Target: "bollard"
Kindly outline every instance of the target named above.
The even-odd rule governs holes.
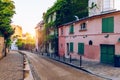
[[[65,54],[63,57],[63,61],[65,61]]]
[[[63,61],[65,61],[65,57],[63,55]]]
[[[62,56],[59,56],[59,61],[61,57]]]
[[[80,68],[82,65],[82,56],[80,54]]]
[[[70,64],[72,62],[71,58],[71,54],[70,57]]]

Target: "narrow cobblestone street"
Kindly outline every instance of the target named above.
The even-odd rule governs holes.
[[[36,72],[41,79],[42,80],[104,80],[102,79],[97,77],[84,72],[73,68],[63,64],[57,62],[46,58],[40,56],[32,53],[23,51],[23,53],[25,53],[33,66]]]
[[[0,80],[23,80],[23,56],[17,52],[13,51],[9,51],[11,52],[7,54],[7,56],[0,60]]]

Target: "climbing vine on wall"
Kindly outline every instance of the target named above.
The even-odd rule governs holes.
[[[44,20],[47,28],[48,27],[52,26],[52,25],[48,23],[49,16],[52,15],[53,15],[54,12],[56,12],[56,20],[52,23],[55,27],[65,23],[67,23],[75,20],[75,17],[73,16],[79,16],[77,17],[82,18],[88,16],[88,8],[87,10],[88,4],[88,0],[57,0],[53,6],[49,9],[47,11],[44,16]]]

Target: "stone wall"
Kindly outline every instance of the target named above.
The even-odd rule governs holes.
[[[4,55],[4,38],[2,37],[0,37],[0,60]]]

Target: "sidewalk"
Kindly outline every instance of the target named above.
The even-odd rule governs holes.
[[[120,80],[120,67],[115,67],[110,65],[104,64],[99,63],[101,62],[94,61],[84,58],[82,60],[82,69],[86,70],[90,72],[95,75],[103,77],[108,80]],[[50,57],[51,56],[46,56],[46,53],[44,53],[43,56],[49,57],[58,61],[69,64],[70,65],[76,66],[79,67],[80,65],[80,61],[76,59],[72,59],[70,64],[70,59],[68,58],[64,59],[62,56],[61,58],[52,56]]]
[[[120,80],[120,67],[115,67],[110,65],[99,63],[101,62],[91,61],[93,60],[88,60],[84,58],[82,64],[83,69],[87,70],[87,71],[91,72],[96,75],[98,75],[104,77],[108,79],[115,80]],[[78,65],[79,65],[79,61],[76,61],[78,62],[73,61],[73,64]]]
[[[23,56],[17,52],[13,51],[9,51],[11,52],[7,54],[7,56],[0,60],[0,80],[23,80]]]

